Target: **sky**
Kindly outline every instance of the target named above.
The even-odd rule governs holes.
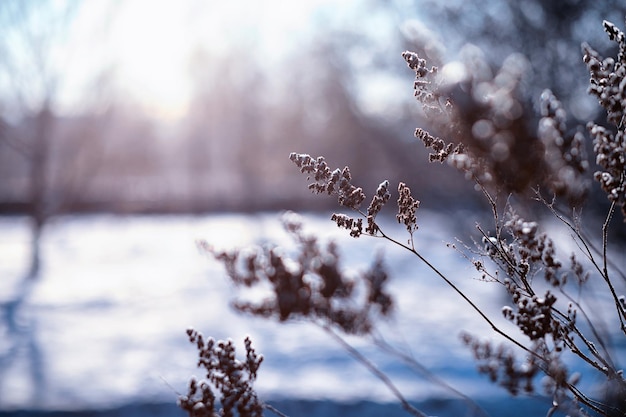
[[[350,7],[351,1],[340,2],[329,0],[302,0],[298,1],[278,0],[255,1],[237,0],[224,2],[195,0],[167,1],[133,0],[116,2],[111,0],[92,0],[83,3],[78,11],[67,45],[74,50],[80,51],[75,79],[83,79],[82,83],[71,84],[64,93],[66,103],[78,100],[99,70],[110,70],[115,75],[116,87],[127,92],[150,112],[166,119],[180,118],[185,112],[190,95],[190,59],[195,51],[203,50],[216,55],[233,53],[233,49],[241,49],[242,60],[248,59],[250,55],[269,65],[297,48],[299,43],[312,33],[320,10],[332,6],[338,14]]]
[[[380,6],[386,2],[367,0],[230,0],[226,1],[204,0],[86,0],[46,0],[36,1],[4,0],[0,5],[0,11],[13,5],[35,5],[36,14],[29,24],[51,45],[49,56],[43,58],[59,77],[57,84],[58,111],[81,113],[86,103],[93,105],[108,95],[121,96],[132,105],[138,104],[154,118],[177,120],[184,116],[192,91],[190,71],[191,56],[202,49],[214,56],[238,54],[244,64],[272,66],[287,54],[296,52],[318,30],[327,28],[352,30],[365,26],[378,61],[395,62],[399,51],[393,50],[393,57],[382,52],[394,48],[385,35],[392,32],[382,27],[390,23],[397,25],[408,39],[411,33],[421,39],[426,36],[441,48],[445,44],[432,33],[443,33],[444,27],[426,19],[421,22],[410,19],[420,12],[409,2],[396,1],[391,9],[400,10],[406,22],[389,20]],[[0,68],[0,94],[16,84],[29,90],[21,99],[31,106],[40,87],[36,82],[38,65],[29,64],[26,58],[28,46],[11,36],[12,21],[5,18],[0,24],[0,55],[3,63],[18,62],[18,69],[10,69],[8,77]],[[45,28],[55,21],[54,15],[72,4],[72,19],[61,23],[61,35],[46,38]],[[10,113],[15,100],[5,99],[5,110]],[[589,109],[574,106],[583,119]],[[388,79],[376,84],[387,89]],[[605,36],[598,26],[596,30],[604,41]],[[502,15],[499,8],[491,8],[495,14]],[[407,31],[406,23],[410,21],[413,29]]]
[[[27,24],[17,24],[9,17],[11,24],[1,30],[0,49],[6,48],[5,62],[18,62],[18,69],[4,73],[0,67],[0,92],[9,90],[9,95],[3,94],[6,103],[15,103],[22,99],[23,108],[38,109],[45,87],[33,81],[40,77],[38,60],[46,62],[47,69],[41,73],[54,76],[54,104],[57,114],[76,115],[106,107],[109,102],[126,105],[132,110],[141,109],[149,118],[175,122],[184,119],[194,92],[192,67],[193,57],[203,53],[211,58],[241,56],[241,66],[258,66],[276,80],[286,57],[306,53],[307,42],[318,34],[339,30],[367,37],[368,49],[357,54],[362,62],[357,75],[367,78],[366,88],[360,87],[359,92],[369,104],[362,109],[366,112],[381,112],[380,98],[396,78],[370,74],[367,70],[369,60],[402,63],[398,48],[390,47],[398,41],[391,25],[396,24],[375,1],[363,0],[241,0],[219,1],[197,0],[160,1],[142,0],[91,0],[87,1],[57,0],[37,3],[8,2],[4,5],[32,5]],[[32,39],[24,40],[24,26],[34,33],[36,41],[44,45],[42,57],[32,58]],[[23,97],[14,98],[12,90],[18,90]],[[69,19],[64,13],[69,9]]]

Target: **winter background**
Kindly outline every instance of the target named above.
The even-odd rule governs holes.
[[[461,330],[498,342],[489,327],[455,293],[407,252],[370,237],[354,240],[328,220],[337,202],[311,194],[287,155],[294,151],[326,156],[331,167],[349,165],[355,180],[369,195],[383,179],[406,182],[421,203],[415,247],[492,316],[499,318],[506,299],[499,286],[481,281],[470,263],[445,244],[475,234],[474,219],[490,225],[480,193],[449,167],[427,164],[427,153],[413,137],[414,128],[426,123],[413,96],[413,76],[401,57],[402,50],[414,50],[452,76],[463,48],[481,49],[494,69],[511,53],[523,53],[529,61],[523,92],[532,104],[549,85],[567,108],[569,129],[599,118],[598,105],[586,94],[588,75],[580,57],[580,42],[587,41],[602,53],[610,47],[600,23],[605,19],[622,24],[626,11],[622,0],[547,2],[543,1],[325,0],[210,1],[94,0],[4,0],[0,2],[0,415],[181,415],[175,404],[193,374],[199,376],[195,349],[184,332],[190,327],[217,339],[231,338],[241,354],[246,335],[264,358],[256,386],[262,397],[290,416],[406,415],[386,387],[321,330],[307,323],[278,323],[237,315],[228,306],[235,293],[219,265],[197,249],[199,239],[224,249],[266,243],[293,248],[279,221],[284,210],[302,211],[306,229],[338,242],[347,270],[366,270],[381,249],[384,253],[398,312],[379,329],[386,340],[495,415],[545,415],[551,401],[539,395],[512,398],[477,372],[471,353],[459,340]],[[472,415],[463,399],[360,338],[347,340],[379,366],[411,401],[432,415]],[[606,211],[606,197],[592,193],[588,212],[594,226]],[[385,228],[401,241],[408,238],[391,211],[381,213]],[[551,223],[561,255],[576,249],[568,233]],[[581,372],[583,387],[598,387],[588,370],[572,363],[572,370]],[[592,311],[602,314],[607,303],[597,298]],[[619,345],[616,356],[623,361],[626,346]],[[615,239],[625,239],[623,229],[615,228]],[[41,265],[31,259],[39,247]]]
[[[200,238],[224,248],[244,247],[256,243],[273,243],[289,249],[290,239],[282,230],[279,212],[250,215],[172,216],[121,217],[108,215],[58,218],[47,227],[42,243],[46,261],[40,281],[13,311],[4,303],[1,390],[2,410],[107,410],[158,403],[175,416],[176,393],[184,393],[190,375],[201,376],[195,368],[196,352],[184,333],[188,326],[217,339],[233,338],[241,354],[247,334],[265,358],[256,386],[264,399],[305,416],[316,410],[324,416],[342,404],[353,405],[341,412],[365,413],[363,401],[392,404],[383,413],[403,413],[386,387],[322,331],[307,323],[280,324],[234,314],[227,304],[234,294],[220,266],[197,249],[196,243]],[[524,398],[512,411],[510,397],[477,373],[469,351],[458,338],[461,330],[492,339],[490,328],[433,274],[422,267],[410,254],[367,238],[355,240],[338,230],[326,215],[303,215],[306,230],[316,232],[323,241],[338,241],[348,269],[363,269],[369,266],[377,250],[383,248],[391,276],[391,288],[398,303],[398,314],[380,327],[387,340],[414,357],[436,375],[492,411],[522,416],[530,409],[542,411],[550,401],[544,397]],[[472,266],[444,243],[454,241],[446,217],[432,212],[419,212],[421,227],[416,235],[416,247],[497,318],[503,288],[480,281]],[[453,393],[440,387],[394,358],[358,339],[350,340],[380,366],[411,401],[426,402],[426,409],[434,413],[464,404]],[[20,267],[27,259],[29,231],[25,217],[0,220],[0,268],[3,296],[9,301],[20,286]],[[402,237],[407,231],[388,221],[385,228]],[[298,401],[320,401],[299,410]],[[583,382],[590,387],[596,382],[592,379]],[[8,327],[7,314],[14,314]]]

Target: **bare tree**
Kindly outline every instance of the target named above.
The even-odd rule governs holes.
[[[31,280],[38,278],[41,264],[40,241],[43,228],[49,218],[65,206],[64,200],[71,199],[71,194],[85,187],[80,187],[75,174],[67,187],[54,186],[53,171],[60,165],[51,163],[58,155],[58,137],[67,134],[59,129],[62,118],[59,111],[61,95],[67,86],[75,82],[70,71],[73,62],[80,58],[70,46],[72,26],[82,2],[22,1],[7,0],[0,3],[0,103],[4,104],[0,109],[0,115],[3,121],[0,131],[0,149],[13,154],[14,166],[21,172],[20,187],[25,191],[21,197],[32,224],[32,239],[30,265],[25,277]],[[83,150],[74,147],[70,152],[75,155]]]

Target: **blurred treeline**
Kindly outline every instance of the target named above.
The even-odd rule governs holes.
[[[408,181],[424,204],[432,206],[470,206],[480,199],[453,169],[428,164],[425,150],[412,136],[414,127],[426,125],[412,96],[412,74],[399,55],[405,49],[416,50],[436,65],[453,60],[463,44],[470,42],[482,47],[489,62],[497,68],[508,54],[521,51],[531,63],[526,80],[529,109],[533,109],[543,88],[551,87],[568,108],[572,127],[600,116],[586,92],[588,76],[581,59],[580,44],[584,39],[600,50],[610,45],[600,27],[603,18],[623,23],[624,7],[619,1],[548,0],[468,2],[463,0],[446,2],[426,0],[361,1],[338,17],[332,1],[317,12],[314,32],[295,50],[274,62],[264,63],[253,40],[241,41],[220,53],[198,45],[188,59],[192,98],[185,115],[174,122],[163,119],[138,105],[125,91],[115,87],[114,72],[105,67],[93,72],[92,83],[85,89],[79,110],[63,112],[60,105],[61,86],[73,83],[67,67],[48,64],[56,52],[54,41],[62,38],[79,2],[61,13],[55,2],[27,2],[6,0],[1,3],[0,104],[0,214],[18,213],[29,214],[39,223],[56,214],[90,212],[155,213],[199,213],[218,210],[318,209],[333,206],[333,201],[311,197],[301,176],[287,158],[292,151],[326,156],[332,166],[350,165],[356,182],[373,191],[382,179]],[[536,122],[535,113],[528,112],[529,123]],[[116,19],[114,10],[106,19]]]

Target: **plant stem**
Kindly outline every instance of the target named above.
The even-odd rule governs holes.
[[[540,355],[528,348],[498,328],[480,308],[462,291],[416,250],[405,245],[388,236],[379,229],[384,238],[397,245],[404,248],[416,256],[436,274],[462,298],[491,326],[492,330],[499,334],[523,350],[539,359],[544,360]]]
[[[266,409],[279,416],[280,417],[289,417],[274,407],[268,404],[265,403],[261,406]]]
[[[362,364],[373,374],[385,384],[393,394],[401,403],[403,408],[409,413],[417,417],[428,417],[427,415],[413,406],[409,403],[387,375],[383,372],[373,363],[337,334],[327,325],[319,325],[332,337],[354,358]]]
[[[479,405],[470,398],[450,385],[427,369],[425,366],[420,363],[411,355],[405,354],[389,344],[384,340],[380,338],[375,338],[374,343],[380,348],[393,355],[398,357],[406,363],[417,372],[421,374],[431,381],[443,387],[461,398],[472,408],[482,415],[486,417],[489,415]]]
[[[604,223],[602,229],[603,251],[603,271],[602,275],[613,297],[615,305],[617,309],[622,332],[626,335],[626,324],[623,319],[626,319],[626,311],[622,307],[618,297],[610,279],[608,271],[607,262],[608,230],[610,222],[616,206],[616,201],[613,201],[608,212]]]

